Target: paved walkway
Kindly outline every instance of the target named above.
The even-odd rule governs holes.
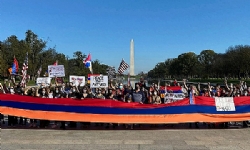
[[[152,150],[156,149],[173,150],[242,150],[250,150],[250,128],[228,129],[164,129],[156,130],[158,129],[148,130],[127,130],[111,129],[107,130],[103,129],[81,130],[67,130],[35,129],[18,129],[1,129],[1,150],[35,149],[54,150],[73,150],[80,149],[78,150],[87,149],[113,149],[117,150],[121,149],[140,150]]]

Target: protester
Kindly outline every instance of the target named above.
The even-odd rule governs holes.
[[[70,90],[69,91],[68,98],[71,98],[76,99],[79,95],[80,94],[78,88],[76,86],[72,86]]]
[[[36,92],[37,90],[33,87],[29,88],[26,88],[24,92],[24,95],[29,96],[36,97]],[[35,127],[33,128],[37,127],[37,119],[31,119],[30,117],[30,123],[29,127]]]
[[[105,97],[102,93],[102,90],[101,89],[97,89],[96,93],[97,93],[95,96],[95,98],[100,99],[105,99]]]
[[[141,86],[141,90],[143,93],[145,97],[145,102],[143,103],[148,103],[149,99],[149,93],[145,86]]]
[[[152,104],[161,104],[161,100],[160,93],[155,90],[154,92],[153,90],[153,94],[151,96]]]
[[[133,91],[133,89],[131,85],[125,85],[124,92],[123,91],[125,103],[127,101],[130,96],[131,99],[131,95]]]
[[[132,92],[132,98],[133,102],[141,103],[141,104],[145,103],[146,98],[145,97],[144,93],[141,91],[140,87],[136,86],[135,91]]]
[[[125,96],[124,98],[125,95],[124,94],[125,90],[123,84],[121,83],[119,83],[118,88],[116,90],[116,99],[119,101],[124,102],[125,100]]]
[[[132,97],[133,96],[129,95],[127,101],[125,102],[130,103],[132,102]],[[129,128],[129,125],[132,130],[133,128],[133,124],[125,124],[126,129]]]
[[[60,91],[58,86],[56,86],[54,91],[53,94],[53,98],[59,98],[64,95],[63,94],[61,91]],[[70,96],[75,97],[76,96],[75,92],[73,95],[73,92],[71,93],[72,95],[69,96],[72,97]]]
[[[36,88],[36,97],[45,98],[49,98],[47,93],[46,92],[46,88],[44,87],[40,87],[42,88]],[[41,119],[40,122],[40,126],[38,127],[43,128],[47,128],[49,125],[50,121],[48,120]]]
[[[82,91],[79,95],[80,100],[81,99],[92,98],[93,97],[89,92],[88,94],[88,90],[87,87],[83,87]]]

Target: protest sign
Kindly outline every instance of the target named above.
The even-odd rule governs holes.
[[[93,88],[107,88],[108,86],[108,76],[104,76],[100,75],[101,76],[90,76],[90,87]]]
[[[237,111],[235,110],[235,106],[234,102],[233,97],[215,97],[215,102],[216,110],[219,111]]]
[[[90,84],[90,76],[100,76],[102,74],[88,74],[88,79],[87,83]]]
[[[49,77],[64,77],[65,76],[65,72],[64,65],[49,65],[48,67],[48,71]]]
[[[179,100],[183,100],[185,97],[184,93],[165,93],[164,99],[164,103],[171,103]]]
[[[49,85],[51,82],[51,78],[47,77],[40,77],[38,78],[37,78],[36,82],[38,85],[43,84]]]
[[[69,79],[71,80],[69,81],[73,83],[73,85],[80,86],[78,85],[83,86],[85,85],[85,76],[78,76],[70,75]]]

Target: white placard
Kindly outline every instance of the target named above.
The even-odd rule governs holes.
[[[64,65],[49,65],[48,68],[48,73],[49,77],[64,77],[65,76],[65,72]]]
[[[185,97],[184,93],[166,93],[164,98],[164,102],[167,103],[169,103],[174,102],[179,100],[183,100]]]
[[[43,84],[49,85],[51,82],[51,78],[47,77],[40,77],[38,78],[37,78],[36,82],[38,85]]]
[[[101,76],[90,76],[90,87],[93,88],[107,88],[108,86],[108,76],[104,76],[100,75]]]
[[[74,84],[72,85],[79,86],[80,83],[80,86],[84,86],[85,84],[85,76],[78,76],[70,75],[69,78],[70,78],[70,82],[71,82]]]
[[[219,111],[236,111],[233,97],[215,97],[215,102],[216,110]]]

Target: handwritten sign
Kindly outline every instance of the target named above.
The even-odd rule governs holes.
[[[166,93],[164,98],[164,102],[167,103],[169,103],[184,99],[185,97],[184,93]]]
[[[48,71],[49,77],[64,77],[65,76],[65,72],[64,65],[49,65],[48,67]]]
[[[102,74],[88,74],[88,84],[90,84],[90,77],[93,76],[100,76]]]
[[[93,88],[107,88],[108,86],[108,76],[104,76],[100,75],[101,76],[90,76],[90,87]]]
[[[49,85],[51,82],[51,78],[47,77],[40,77],[38,78],[37,78],[36,82],[38,85],[43,84]]]
[[[84,86],[85,84],[85,76],[78,76],[70,75],[69,79],[70,77],[70,82],[74,83],[72,84],[77,86],[81,85],[79,86]]]
[[[236,111],[234,102],[233,97],[215,97],[215,103],[217,112],[218,111]]]

